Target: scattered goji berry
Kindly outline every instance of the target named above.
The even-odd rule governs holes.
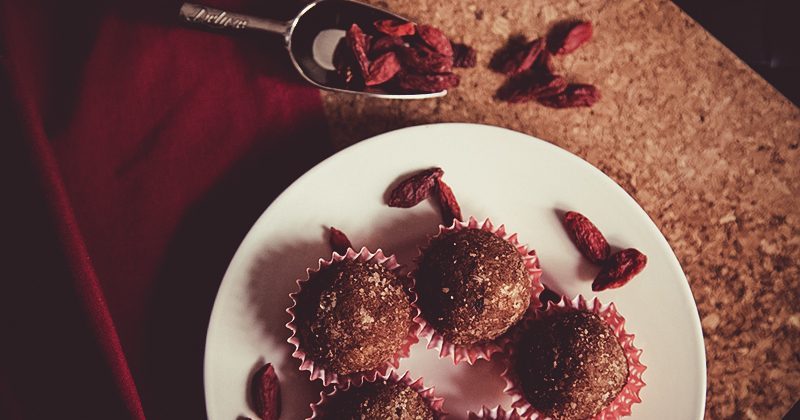
[[[477,63],[477,54],[475,49],[463,43],[451,43],[453,51],[453,67],[468,68],[475,67]]]
[[[461,221],[463,220],[459,204],[458,203],[451,188],[440,178],[436,178],[437,196],[442,215],[442,219],[445,225],[450,225],[454,219]]]
[[[568,85],[566,81],[563,77],[546,73],[539,73],[532,75],[523,75],[512,78],[498,90],[497,97],[508,102],[515,103],[534,101],[540,98],[556,95],[564,91]]]
[[[252,380],[251,386],[252,394],[252,400],[254,404],[255,411],[262,420],[276,420],[280,417],[281,409],[281,399],[280,384],[276,372],[271,364],[267,363],[256,372]]]
[[[440,178],[444,173],[441,168],[436,167],[422,171],[402,180],[391,192],[389,196],[388,203],[389,207],[396,207],[407,208],[412,207],[429,197],[436,184],[436,179]]]
[[[599,89],[592,85],[586,84],[577,84],[569,84],[564,91],[556,95],[538,98],[538,102],[543,105],[554,108],[590,107],[600,100],[601,97]]]
[[[618,288],[624,285],[645,268],[647,261],[647,257],[639,251],[633,248],[629,248],[620,251],[610,256],[599,273],[596,277],[592,284],[592,290],[595,291]]]
[[[503,73],[512,76],[526,71],[531,68],[536,60],[545,48],[545,41],[543,38],[539,38],[524,45],[508,57],[505,62],[500,64],[500,68]]]
[[[552,60],[552,54],[545,48],[539,55],[532,67],[533,73],[541,73],[552,74],[555,72]]]
[[[590,40],[593,34],[593,28],[591,22],[587,21],[568,21],[555,25],[548,34],[548,48],[553,54],[562,55],[571,53]]]
[[[605,237],[595,225],[586,217],[579,212],[569,211],[564,215],[563,222],[565,228],[572,241],[584,256],[592,262],[598,264],[603,262],[607,259],[610,252],[610,247]]]
[[[341,255],[345,255],[348,248],[352,248],[352,244],[348,237],[342,231],[331,226],[329,229],[329,241],[330,245],[333,250]]]

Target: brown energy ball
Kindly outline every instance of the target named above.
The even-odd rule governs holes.
[[[300,347],[305,352],[307,357],[330,372],[343,375],[379,368],[399,351],[407,339],[412,326],[414,313],[409,297],[401,278],[378,263],[344,260],[318,271],[306,282],[298,296],[295,314]]]
[[[410,387],[402,383],[387,384],[386,382],[377,382],[375,383],[367,383],[361,387],[338,394],[324,410],[323,419],[362,420],[382,420],[386,419],[409,420],[430,420],[435,419],[435,412],[428,404],[426,400]]]
[[[433,239],[421,257],[416,275],[416,283],[419,295],[419,305],[425,318],[444,337],[455,344],[469,345],[493,340],[502,334],[518,321],[529,306],[533,285],[522,258],[513,245],[489,232],[472,228],[466,228],[458,231],[447,232]]]
[[[514,372],[527,401],[540,412],[556,420],[567,419],[584,419],[594,417],[617,396],[627,382],[628,370],[627,362],[621,346],[610,327],[598,315],[578,310],[570,312],[553,314],[532,322],[531,327],[515,345]]]

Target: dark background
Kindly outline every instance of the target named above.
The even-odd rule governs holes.
[[[800,27],[800,0],[672,0],[680,7],[795,104],[800,104]]]

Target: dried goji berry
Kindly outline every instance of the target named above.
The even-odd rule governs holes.
[[[575,245],[585,257],[594,263],[603,263],[608,257],[610,250],[609,244],[604,236],[596,226],[586,217],[580,213],[572,211],[568,211],[564,216],[563,223],[566,230]]]
[[[587,21],[568,21],[555,25],[548,35],[548,48],[553,54],[564,55],[572,52],[591,39],[593,32],[593,28],[591,22]]]
[[[350,47],[358,65],[361,71],[362,76],[366,77],[368,75],[369,67],[369,61],[367,56],[368,44],[366,36],[357,24],[353,24],[347,32],[345,37]]]
[[[532,67],[532,71],[535,73],[554,74],[554,69],[552,61],[552,54],[545,48],[539,55]]]
[[[586,84],[569,84],[563,92],[554,96],[539,97],[538,102],[543,105],[554,108],[589,107],[595,104],[601,97],[599,89],[592,85]]]
[[[396,207],[407,208],[412,207],[429,197],[431,194],[431,190],[435,187],[436,179],[440,178],[444,173],[442,169],[437,167],[428,169],[415,174],[401,181],[391,192],[389,196],[388,203],[389,207]]]
[[[272,365],[267,363],[256,372],[251,382],[252,399],[256,413],[263,420],[276,420],[280,417],[281,409],[281,401],[280,384],[276,373]]]
[[[502,64],[501,71],[508,75],[514,75],[519,74],[531,68],[545,47],[545,39],[539,38],[527,44],[508,58],[506,62]]]
[[[404,70],[412,73],[423,74],[441,74],[451,72],[453,60],[451,57],[440,54],[422,45],[404,46],[399,48],[400,55]]]
[[[380,20],[373,23],[375,27],[378,31],[390,36],[400,37],[401,36],[414,35],[416,25],[412,22],[404,22],[397,20],[387,19],[385,20]]]
[[[558,94],[564,91],[568,85],[566,81],[563,77],[546,73],[520,75],[510,79],[506,84],[501,87],[497,94],[498,99],[504,100],[513,103],[517,103],[533,101],[543,97],[547,97]]]
[[[357,63],[349,46],[344,37],[337,45],[334,51],[333,59],[333,63],[339,76],[345,84],[354,84],[358,78],[356,69],[357,67]]]
[[[450,42],[444,33],[439,29],[429,25],[419,25],[417,28],[417,33],[422,40],[435,51],[443,55],[452,57],[453,53],[452,47]]]
[[[451,188],[440,178],[436,178],[437,196],[441,211],[444,224],[449,226],[453,221],[455,219],[459,221],[463,220],[459,204],[458,203]]]
[[[538,39],[529,42],[523,35],[516,35],[509,38],[505,45],[502,48],[495,52],[490,61],[490,68],[498,72],[510,75],[521,73],[530,68],[538,56],[544,50],[545,44],[545,39]]]
[[[346,254],[348,248],[352,248],[352,244],[348,237],[342,231],[331,226],[329,229],[329,241],[330,245],[333,250],[341,255]]]
[[[440,29],[427,25],[417,25],[413,23],[389,19],[372,22],[376,30],[371,32],[375,37],[365,33],[357,24],[353,24],[347,31],[343,41],[347,46],[346,50],[342,48],[341,41],[334,53],[334,66],[340,78],[348,86],[361,88],[368,92],[384,93],[393,91],[427,93],[435,93],[459,85],[460,78],[451,72],[454,62],[454,48],[458,50],[457,63],[459,67],[473,67],[476,63],[476,51],[465,44],[452,44]]]
[[[469,68],[477,66],[477,54],[475,49],[463,43],[451,43],[453,51],[453,67]]]
[[[397,50],[397,48],[404,45],[403,39],[399,37],[385,36],[376,39],[371,43],[369,53],[369,57],[376,57],[388,52]]]
[[[499,49],[495,51],[490,59],[489,67],[496,72],[505,73],[504,70],[506,64],[510,59],[527,45],[528,41],[524,35],[520,34],[516,34],[509,37],[505,44]]]
[[[407,73],[402,71],[397,76],[398,86],[402,89],[407,91],[428,93],[439,92],[449,88],[458,86],[459,82],[459,77],[452,73],[423,75]]]
[[[639,251],[633,248],[629,248],[618,252],[609,257],[602,269],[593,282],[592,287],[592,291],[600,291],[608,289],[618,288],[624,285],[645,268],[647,261],[647,257]]]
[[[378,85],[386,82],[396,75],[400,70],[400,63],[395,53],[393,52],[388,52],[375,59],[370,65],[368,74],[365,78],[365,84],[368,86]]]

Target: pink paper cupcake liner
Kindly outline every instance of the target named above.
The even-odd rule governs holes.
[[[468,412],[468,420],[519,420],[528,419],[518,410],[514,408],[507,410],[500,406],[495,407],[491,409],[483,406],[479,412]]]
[[[633,404],[642,402],[638,394],[645,384],[641,376],[647,367],[640,362],[642,351],[633,345],[634,335],[626,332],[624,326],[625,320],[617,311],[613,303],[604,305],[595,297],[590,303],[583,296],[579,295],[571,300],[563,299],[557,304],[549,302],[545,310],[536,310],[527,317],[524,323],[528,324],[536,319],[540,319],[554,312],[566,312],[580,310],[593,313],[599,316],[611,327],[619,342],[627,359],[628,371],[628,379],[626,384],[614,400],[610,403],[593,418],[596,420],[607,420],[616,419],[630,415]],[[513,398],[512,407],[516,408],[522,414],[532,419],[547,418],[527,402],[522,389],[517,386],[517,382],[512,371],[513,367],[513,347],[509,341],[506,347],[506,352],[511,362],[502,375],[506,382],[505,392]],[[525,330],[524,326],[519,331]]]
[[[434,418],[438,420],[444,417],[447,413],[443,411],[444,398],[435,396],[433,387],[425,387],[423,383],[423,377],[412,381],[407,370],[401,377],[396,371],[392,371],[379,375],[363,376],[359,382],[353,381],[343,386],[335,387],[327,392],[320,392],[320,400],[316,403],[310,405],[313,414],[306,420],[315,420],[324,417],[326,404],[339,392],[345,392],[352,388],[357,388],[362,386],[366,383],[374,383],[379,380],[383,380],[393,383],[403,383],[419,394],[428,404],[430,408],[434,411]]]
[[[298,291],[290,294],[293,303],[286,311],[292,318],[285,326],[293,333],[287,341],[296,347],[291,356],[301,361],[300,371],[310,371],[310,380],[322,379],[324,387],[330,384],[346,386],[353,382],[357,383],[366,380],[388,374],[391,368],[398,368],[400,359],[409,356],[410,347],[419,341],[418,334],[423,327],[419,319],[420,311],[416,304],[417,300],[417,295],[414,289],[414,280],[409,276],[400,276],[399,273],[402,267],[398,264],[394,255],[386,256],[380,248],[373,253],[363,246],[358,252],[349,247],[344,255],[334,252],[329,260],[319,259],[317,269],[308,268],[306,279],[297,279]],[[406,339],[401,348],[382,365],[373,370],[342,375],[333,372],[329,372],[310,358],[302,348],[298,331],[298,327],[295,323],[296,317],[297,296],[302,292],[303,287],[318,271],[344,260],[350,260],[364,262],[371,261],[382,265],[388,270],[397,274],[398,278],[405,279],[408,283],[406,288],[410,296],[410,300],[414,313],[412,326]]]
[[[429,242],[442,235],[447,233],[461,230],[466,228],[479,229],[489,232],[513,245],[522,258],[533,285],[530,304],[528,312],[540,306],[539,295],[545,288],[540,281],[542,272],[536,252],[528,249],[527,245],[520,243],[516,233],[508,235],[503,224],[496,228],[488,217],[481,225],[474,217],[470,217],[468,221],[462,222],[455,219],[450,227],[439,225],[439,232],[428,240]],[[490,360],[493,354],[501,352],[508,337],[507,333],[491,342],[467,346],[448,342],[443,335],[437,332],[433,326],[424,319],[424,315],[420,312],[418,322],[423,326],[419,336],[428,340],[427,348],[437,350],[441,358],[452,357],[455,364],[465,361],[471,365],[480,359]],[[425,249],[420,247],[416,262],[418,263]],[[415,272],[412,272],[411,277],[415,277]]]

